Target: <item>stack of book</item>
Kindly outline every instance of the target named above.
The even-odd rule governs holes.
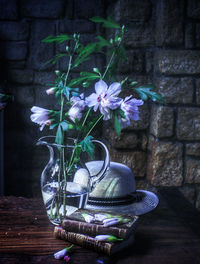
[[[134,240],[134,232],[138,224],[138,216],[119,214],[108,212],[88,210],[86,209],[79,209],[63,220],[61,226],[55,226],[54,231],[54,235],[56,238],[65,240],[72,243],[86,248],[91,249],[104,254],[111,255],[133,244]],[[105,237],[109,238],[104,241],[99,241]]]

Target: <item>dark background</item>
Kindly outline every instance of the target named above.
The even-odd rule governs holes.
[[[50,109],[55,104],[54,97],[46,96],[45,91],[55,80],[55,69],[66,71],[66,63],[63,59],[54,66],[44,63],[65,47],[41,43],[41,40],[50,35],[79,32],[85,42],[93,40],[99,29],[88,18],[99,15],[105,17],[110,14],[119,22],[125,24],[128,30],[125,39],[125,45],[127,49],[128,61],[120,65],[118,76],[119,82],[124,75],[128,75],[140,83],[154,83],[166,101],[166,105],[151,103],[146,103],[141,112],[141,120],[133,124],[130,128],[123,132],[121,139],[117,140],[110,127],[105,127],[102,137],[109,147],[112,161],[121,162],[131,167],[135,175],[138,188],[156,190],[156,186],[177,186],[196,207],[200,209],[200,61],[200,1],[196,0],[151,0],[120,0],[116,1],[90,0],[6,0],[0,0],[0,89],[14,96],[15,100],[7,105],[4,111],[4,195],[30,196],[40,196],[40,177],[42,169],[48,159],[48,153],[35,146],[37,139],[43,135],[48,135],[50,131],[46,130],[41,133],[36,125],[30,121],[30,108],[34,105]],[[95,66],[102,68],[105,62],[100,56],[94,56],[91,63],[83,66],[84,70],[89,71]]]

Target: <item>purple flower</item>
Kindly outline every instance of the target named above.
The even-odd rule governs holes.
[[[84,96],[84,94],[82,94],[79,96],[81,97],[73,96],[70,101],[73,103],[71,108],[69,109],[68,114],[70,119],[74,122],[75,122],[75,118],[76,119],[80,120],[82,116],[82,112],[84,109],[86,105],[85,101],[83,100]]]
[[[126,117],[121,119],[122,127],[126,127],[130,125],[130,121],[133,120],[137,121],[138,119],[139,121],[139,113],[138,106],[144,105],[142,104],[145,103],[141,100],[135,99],[136,98],[130,99],[133,96],[131,95],[127,97],[126,97],[121,104],[121,108],[123,111],[125,116]]]
[[[110,119],[110,110],[113,110],[119,107],[122,101],[122,99],[117,97],[121,91],[121,87],[120,83],[116,82],[112,84],[108,87],[106,83],[102,80],[99,80],[95,85],[95,89],[96,93],[93,93],[85,99],[88,106],[89,107],[93,107],[94,111],[96,112],[98,108],[103,115],[105,117],[102,119],[106,120]]]
[[[55,90],[55,88],[53,87],[46,90],[47,95],[51,95],[54,94]]]
[[[67,254],[64,258],[65,261],[68,262],[70,261],[70,258]]]
[[[54,256],[55,259],[61,259],[65,257],[63,256],[65,256],[67,252],[67,248],[65,248],[55,253]]]
[[[110,235],[98,235],[94,238],[99,241],[103,241],[114,242],[123,240],[123,239],[115,237],[116,236]]]
[[[50,125],[51,123],[51,121],[49,119],[49,110],[35,106],[34,105],[31,109],[31,110],[33,113],[30,118],[31,118],[31,121],[36,123],[40,125],[40,130],[42,131],[45,125]]]
[[[64,258],[66,261],[67,263],[70,259],[69,256],[67,254],[71,249],[74,245],[72,243],[72,245],[61,250],[55,253],[54,256],[55,259],[60,259]]]
[[[119,218],[108,218],[104,220],[103,221],[103,226],[106,227],[112,226],[117,224],[121,221],[120,220]]]

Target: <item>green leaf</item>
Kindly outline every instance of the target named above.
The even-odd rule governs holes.
[[[117,236],[109,235],[109,238],[108,236],[107,241],[112,242],[121,241],[124,239],[120,238],[115,237]]]
[[[88,153],[90,156],[91,157],[95,156],[94,155],[94,145],[91,140],[94,138],[92,136],[88,136],[84,138],[80,143],[81,147],[83,151]]]
[[[72,38],[72,37],[62,34],[64,35],[53,36],[49,36],[42,40],[42,42],[46,43],[50,43],[55,42],[59,43],[59,44],[64,42],[68,40],[71,40]]]
[[[130,86],[134,86],[139,82],[134,81],[133,80],[130,84]]]
[[[63,143],[64,136],[63,133],[62,127],[59,123],[56,135],[56,139],[55,142],[60,145],[64,144]]]
[[[153,85],[144,85],[136,88],[134,88],[139,95],[140,95],[141,99],[145,101],[146,100],[149,98],[153,101],[156,101],[164,103],[164,101],[162,97],[159,93],[152,91],[150,90],[155,88],[155,86]]]
[[[101,36],[97,36],[96,38],[100,41],[96,44],[99,44],[97,45],[103,47],[106,46],[111,46],[111,43]]]
[[[114,125],[115,131],[119,139],[121,132],[121,130],[122,128],[118,118],[118,116],[119,115],[115,114],[114,119]]]
[[[78,77],[80,78],[76,78],[72,79],[68,85],[69,87],[73,87],[72,86],[81,84],[81,83],[88,78],[84,77]]]
[[[100,76],[95,73],[87,72],[81,72],[80,74],[81,76],[90,77],[95,77],[95,78]]]
[[[59,54],[55,55],[55,57],[51,60],[52,64],[56,64],[57,61],[61,58],[65,56],[67,56],[67,54],[62,53],[64,54]]]
[[[117,28],[115,29],[121,28],[119,24],[114,21],[111,17],[109,17],[106,19],[103,18],[99,16],[94,16],[96,17],[92,17],[90,20],[93,22],[98,23],[103,23],[103,27],[110,28]]]
[[[60,125],[61,126],[63,131],[67,131],[68,129],[68,122],[65,120],[61,122]]]
[[[83,46],[80,50],[79,48],[79,54],[77,58],[76,58],[72,67],[75,68],[73,67],[77,67],[77,66],[85,61],[87,61],[89,59],[88,56],[95,51],[96,47],[97,44],[95,43],[89,43],[89,44],[84,47]]]
[[[64,95],[66,96],[67,100],[69,100],[70,96],[70,91],[69,86],[68,88],[67,86],[63,88]]]
[[[51,124],[49,128],[50,129],[52,130],[53,129],[57,126],[58,126],[58,123],[54,123],[56,124]]]

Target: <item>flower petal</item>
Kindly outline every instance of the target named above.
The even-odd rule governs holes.
[[[63,258],[66,254],[67,252],[67,248],[65,248],[55,253],[54,256],[55,259],[59,259]]]
[[[123,99],[116,97],[112,97],[109,99],[109,103],[108,107],[113,110],[119,107],[121,104],[123,100]]]
[[[117,82],[113,83],[109,86],[109,87],[107,91],[107,95],[112,96],[110,95],[114,96],[117,96],[121,91],[121,84]]]
[[[95,83],[95,90],[97,94],[97,95],[104,94],[107,92],[107,88],[108,88],[107,84],[102,80],[101,80]]]
[[[98,95],[94,93],[91,94],[91,95],[86,98],[86,103],[88,107],[91,107],[97,104],[98,100],[97,102]]]

